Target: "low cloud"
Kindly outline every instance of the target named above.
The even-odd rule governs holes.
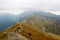
[[[0,10],[27,10],[32,9],[37,10],[50,11],[60,11],[60,0],[0,0]]]

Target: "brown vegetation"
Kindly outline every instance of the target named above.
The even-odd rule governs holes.
[[[48,33],[39,32],[36,30],[30,27],[29,25],[25,24],[15,23],[17,24],[12,25],[11,27],[6,29],[4,32],[12,32],[13,31],[19,33],[25,37],[29,38],[31,40],[60,40],[60,37],[59,39],[56,35],[56,37],[51,35],[47,35]],[[19,30],[19,27],[20,27],[22,26],[23,29],[22,31],[20,28],[21,31],[17,30],[17,27]],[[21,25],[21,26],[18,26],[20,25]]]

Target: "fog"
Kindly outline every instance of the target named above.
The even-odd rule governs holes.
[[[35,10],[39,10],[51,12],[55,14],[60,15],[60,0],[0,0],[0,12],[12,12],[14,14],[18,13],[17,14],[20,12],[21,14],[21,11],[29,10],[33,10],[31,9]]]

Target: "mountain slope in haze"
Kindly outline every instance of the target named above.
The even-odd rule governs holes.
[[[41,21],[47,21],[48,23],[50,20],[55,25],[55,24],[60,26],[59,24],[60,24],[60,22],[59,22],[60,20],[59,17],[57,15],[46,12],[43,12],[43,11],[35,11],[33,10],[31,11],[31,10],[24,12],[18,15],[8,14],[7,12],[6,14],[2,14],[2,16],[0,15],[0,30],[3,30],[6,29],[9,26],[15,23],[15,22],[20,22],[27,19],[30,19],[32,18],[32,19],[37,20],[37,21],[40,22],[40,21],[38,21],[38,20],[41,20]],[[30,16],[35,14],[35,16],[37,15],[37,19],[35,19],[35,17],[34,18]],[[31,23],[32,25],[33,23]],[[30,18],[31,17],[31,18]],[[28,21],[29,22],[29,21]],[[33,21],[32,21],[33,22]]]
[[[12,14],[8,13],[1,13],[0,16],[0,31],[1,31],[5,29],[9,26],[19,21],[21,21],[28,17],[30,14],[26,14],[25,16],[25,13],[24,13],[17,15]]]
[[[8,13],[0,13],[0,31],[2,31],[11,25],[19,21],[21,21],[29,17],[31,14],[30,12],[24,12],[18,15],[16,15]]]
[[[58,16],[53,14],[51,14],[47,12],[34,11],[33,11],[31,16],[25,20],[21,22],[21,23],[29,25],[33,28],[39,31],[51,33],[55,34],[60,35],[60,31],[59,33],[60,29],[60,20]],[[31,12],[31,11],[30,10],[30,12]]]
[[[16,20],[16,18],[15,20],[16,16],[12,14],[6,13],[1,13],[0,16],[0,31],[3,30],[14,23]]]

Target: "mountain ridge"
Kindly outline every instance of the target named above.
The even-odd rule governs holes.
[[[13,14],[11,14],[10,13],[8,14],[7,12],[6,14],[1,14],[4,15],[4,17],[3,16],[2,17],[0,16],[0,30],[3,30],[9,26],[15,23],[15,22],[20,22],[26,19],[28,19],[31,15],[36,14],[36,15],[39,14],[40,16],[46,16],[46,17],[49,17],[48,19],[50,18],[50,19],[52,19],[56,24],[59,24],[60,22],[57,22],[57,21],[60,21],[59,17],[57,17],[57,15],[46,12],[43,12],[43,11],[35,11],[35,10],[32,10],[33,11],[29,10],[18,15],[13,15]],[[54,21],[54,20],[56,20]],[[4,26],[2,27],[2,26]],[[56,21],[56,22],[55,21]]]

